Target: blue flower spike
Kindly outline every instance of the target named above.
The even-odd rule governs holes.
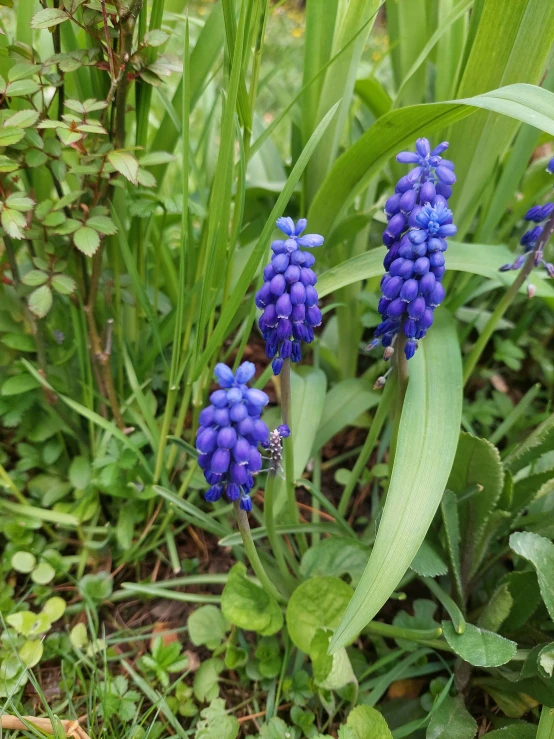
[[[554,215],[554,201],[541,205],[532,206],[525,214],[524,220],[535,225],[523,234],[519,243],[524,247],[524,254],[517,256],[513,263],[503,264],[498,271],[504,272],[518,270],[525,264],[527,254],[533,252],[533,267],[543,266],[548,276],[554,279],[554,265],[544,259],[544,248],[548,239],[548,230],[545,238],[541,239],[546,223]],[[533,298],[536,292],[534,284],[528,284],[528,297]],[[554,157],[549,161],[546,169],[550,174],[554,174]]]
[[[319,326],[322,320],[322,315],[318,305],[318,295],[315,286],[317,278],[312,268],[315,263],[315,258],[312,253],[301,251],[299,247],[312,248],[321,246],[325,239],[317,234],[304,234],[307,224],[306,219],[299,219],[296,224],[290,217],[282,217],[277,220],[277,226],[287,238],[274,241],[271,246],[273,253],[271,261],[264,269],[264,283],[256,295],[256,306],[263,311],[258,323],[261,332],[266,344],[266,356],[272,360],[273,373],[279,375],[285,360],[289,358],[293,362],[298,362],[302,359],[301,342],[310,343],[314,340],[314,327]]]
[[[254,485],[254,475],[261,470],[262,458],[257,445],[268,443],[270,431],[261,419],[262,409],[270,400],[264,391],[247,387],[256,369],[252,362],[243,362],[234,374],[227,365],[221,363],[216,365],[214,372],[220,388],[210,395],[210,404],[200,412],[200,424],[196,439],[196,447],[199,453],[198,463],[210,488],[205,495],[206,502],[214,503],[224,495],[231,502],[239,501],[240,508],[247,512],[252,511],[252,501],[249,494]]]
[[[408,360],[414,356],[420,339],[424,337],[434,320],[434,311],[444,299],[445,291],[441,283],[445,270],[444,252],[447,248],[447,238],[456,234],[452,211],[446,206],[456,179],[453,162],[441,156],[448,147],[448,142],[442,142],[432,150],[426,137],[416,141],[416,152],[402,152],[396,156],[397,162],[417,165],[397,183],[394,194],[387,200],[385,208],[388,224],[383,235],[383,242],[388,251],[383,262],[386,272],[381,281],[382,297],[377,308],[383,319],[375,331],[375,337],[367,348],[372,349],[381,344],[384,349],[384,357],[387,361],[392,355],[398,334],[402,333],[406,338],[404,352]]]

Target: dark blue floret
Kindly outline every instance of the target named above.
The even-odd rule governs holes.
[[[315,263],[315,258],[311,253],[301,251],[299,247],[311,248],[321,246],[324,240],[322,236],[315,234],[302,235],[307,225],[306,219],[301,219],[295,224],[291,218],[284,217],[277,220],[277,227],[287,236],[286,240],[275,240],[271,246],[273,253],[271,263],[264,268],[264,283],[256,295],[256,306],[263,311],[258,324],[266,345],[266,356],[273,360],[272,367],[275,375],[280,374],[285,358],[298,363],[301,359],[301,342],[310,343],[314,339],[313,327],[320,325],[322,318],[321,312],[317,306],[318,295],[314,286],[318,279],[312,268]]]
[[[261,469],[261,456],[258,450],[258,444],[268,442],[269,430],[260,417],[263,408],[270,400],[263,391],[248,387],[247,383],[254,376],[255,368],[251,362],[243,362],[234,374],[230,368],[223,364],[216,365],[214,372],[221,388],[210,395],[211,404],[202,410],[199,417],[200,424],[196,439],[196,448],[200,452],[198,462],[210,487],[205,496],[206,501],[214,503],[224,494],[231,503],[240,499],[240,507],[247,512],[253,508],[249,493],[254,484],[254,475]]]
[[[504,272],[512,270],[519,270],[524,264],[526,260],[526,255],[533,252],[533,258],[534,268],[542,264],[550,278],[554,277],[554,266],[543,258],[544,243],[541,244],[540,239],[543,233],[545,223],[551,217],[554,212],[554,203],[550,202],[543,205],[536,205],[531,207],[525,214],[525,220],[536,224],[533,228],[525,232],[521,238],[520,243],[524,248],[524,254],[517,256],[514,262],[503,265],[498,270]],[[547,165],[547,170],[550,174],[554,174],[554,158],[552,158]],[[529,295],[531,298],[534,293],[534,287],[529,284]]]
[[[397,335],[401,331],[407,340],[404,349],[407,359],[414,357],[418,340],[424,337],[433,322],[433,311],[443,301],[445,293],[441,281],[445,271],[443,252],[447,249],[447,238],[456,234],[456,227],[452,222],[452,211],[446,206],[456,179],[453,162],[442,158],[441,154],[449,147],[445,141],[432,150],[427,139],[421,138],[416,141],[416,152],[402,152],[397,155],[397,162],[417,165],[397,183],[395,194],[387,200],[385,208],[388,224],[383,235],[383,242],[388,249],[383,264],[387,271],[381,283],[382,297],[377,308],[384,321],[375,330],[375,337],[368,348],[374,348],[380,344],[386,348],[385,359],[390,358]]]

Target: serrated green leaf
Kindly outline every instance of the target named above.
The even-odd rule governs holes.
[[[138,179],[139,165],[135,157],[128,152],[116,150],[109,153],[107,158],[111,165],[121,174],[133,184],[138,185]]]
[[[18,128],[13,126],[9,126],[0,128],[0,146],[3,147],[10,146],[18,142],[25,136],[25,132],[22,128]]]
[[[40,116],[40,112],[30,109],[26,109],[19,111],[7,118],[4,122],[3,127],[11,126],[10,127],[26,128],[34,125]]]
[[[36,13],[31,20],[31,27],[35,29],[46,29],[64,22],[70,18],[67,12],[61,9],[53,8],[46,8]]]
[[[39,91],[40,85],[32,79],[22,79],[9,83],[8,85],[6,93],[8,97],[18,97],[31,95]]]
[[[26,228],[26,219],[23,214],[16,210],[12,210],[6,207],[2,210],[0,218],[2,226],[8,235],[13,238],[19,240],[24,238],[23,230]]]
[[[448,643],[462,659],[475,666],[496,667],[507,663],[514,657],[517,650],[516,643],[492,632],[481,629],[467,622],[464,634],[457,634],[452,623],[444,621],[442,625],[444,637]]]
[[[51,290],[48,285],[43,285],[32,292],[28,299],[29,308],[37,317],[42,318],[47,314],[52,306],[53,298]]]
[[[86,225],[104,235],[112,235],[117,233],[117,228],[114,223],[112,219],[106,216],[92,216],[86,220]]]
[[[394,590],[407,570],[423,541],[442,497],[455,455],[458,440],[461,415],[461,358],[455,326],[446,312],[438,310],[434,327],[421,343],[418,352],[410,364],[410,376],[399,429],[396,454],[384,510],[373,549],[367,567],[331,644],[331,649],[337,649],[351,641],[377,613]]]
[[[95,254],[100,245],[100,238],[97,231],[92,228],[85,226],[77,229],[73,234],[73,238],[75,245],[81,252],[90,257]]]
[[[44,284],[48,279],[48,275],[41,270],[32,269],[23,276],[22,279],[23,284],[30,286],[39,286]]]
[[[550,616],[554,621],[554,544],[549,540],[537,534],[529,532],[518,532],[511,535],[509,541],[511,549],[517,554],[533,564],[536,571],[542,597]]]
[[[524,572],[515,571],[506,575],[505,580],[509,588],[513,601],[512,609],[504,623],[504,629],[508,632],[515,631],[526,623],[532,616],[539,606],[540,600],[540,590],[536,575],[534,571]]]
[[[441,553],[435,544],[424,539],[410,566],[418,575],[425,577],[436,577],[441,575],[445,575],[448,571],[448,567]]]
[[[52,287],[59,293],[65,295],[69,295],[73,293],[76,289],[77,285],[74,279],[68,275],[62,274],[56,274],[52,279]]]
[[[205,645],[212,650],[219,646],[225,638],[225,634],[229,630],[229,626],[220,609],[214,605],[205,605],[194,610],[189,616],[187,622],[188,633],[192,642],[195,646]]]
[[[318,628],[311,642],[309,652],[314,672],[314,680],[319,687],[328,690],[340,690],[348,684],[356,681],[350,660],[345,648],[339,650],[333,655],[328,655],[328,647],[333,630],[322,628]]]
[[[497,632],[510,613],[513,603],[513,599],[507,584],[503,584],[495,591],[490,599],[486,604],[479,618],[478,623],[479,627],[489,631]]]
[[[366,705],[360,705],[353,709],[348,716],[346,726],[339,727],[338,739],[392,739],[392,735],[383,716],[376,709]]]
[[[5,206],[11,209],[16,210],[22,212],[26,212],[32,209],[35,203],[33,199],[21,193],[13,193],[5,200]]]

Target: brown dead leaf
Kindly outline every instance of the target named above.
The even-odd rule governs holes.
[[[153,626],[152,633],[152,637],[150,643],[150,649],[152,649],[154,641],[156,637],[161,635],[162,640],[165,647],[172,642],[178,641],[178,635],[175,633],[166,633],[170,627],[169,622],[165,621],[163,622],[156,622]]]
[[[414,699],[419,696],[426,682],[424,679],[404,679],[393,682],[390,687],[387,694],[390,699],[397,698]]]

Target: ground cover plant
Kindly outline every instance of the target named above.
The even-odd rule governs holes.
[[[551,739],[554,735],[554,359],[552,351],[554,295],[554,5],[548,0],[149,0],[12,0],[0,8],[0,735],[10,737],[261,739]]]

